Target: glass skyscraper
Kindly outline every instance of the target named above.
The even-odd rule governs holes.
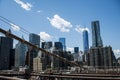
[[[63,50],[66,51],[66,42],[65,38],[59,38],[59,42],[61,42],[63,46]]]
[[[61,42],[55,42],[54,45],[55,49],[58,50],[63,50],[63,46]]]
[[[27,45],[23,44],[25,43],[18,42],[18,44],[16,44],[15,51],[15,66],[17,67],[21,66],[25,66],[25,62],[27,49]]]
[[[98,47],[102,47],[103,45],[103,44],[100,34],[100,28],[99,21],[94,21],[91,23],[92,31],[92,46],[93,48]]]
[[[36,34],[32,33],[30,34],[29,35],[29,42],[40,47],[40,36]]]
[[[83,44],[84,52],[87,52],[89,49],[89,43],[88,36],[88,32],[89,31],[85,30],[83,32]]]
[[[36,58],[38,55],[38,50],[37,50],[33,48],[29,47],[28,49],[27,56],[28,56],[27,59],[29,59],[27,63],[27,65],[31,68],[29,69],[33,70],[33,58]],[[32,44],[37,46],[40,47],[40,36],[36,34],[32,33],[30,34],[29,35],[29,42],[32,43]]]
[[[44,54],[44,52],[40,52],[42,53],[42,61],[43,65],[42,63],[43,67],[43,71],[44,70],[49,67],[51,66],[51,61],[53,64],[53,57],[48,55],[49,54]],[[52,48],[53,46],[52,41],[48,42],[42,42],[41,44],[41,48],[42,48],[50,52],[52,52]]]
[[[79,47],[74,47],[74,53],[79,53]]]
[[[0,70],[7,70],[11,67],[9,67],[10,63],[10,54],[11,50],[13,47],[13,39],[8,37],[4,37],[0,36]]]
[[[44,49],[48,49],[52,48],[53,44],[52,46],[52,42],[42,42],[41,47]]]

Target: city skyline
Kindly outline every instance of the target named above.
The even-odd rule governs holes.
[[[65,37],[66,39],[66,44],[67,48],[74,50],[74,47],[79,47],[79,49],[83,51],[83,39],[82,34],[81,34],[84,29],[87,29],[89,32],[89,43],[90,47],[92,46],[91,44],[92,42],[91,22],[97,20],[101,21],[100,22],[100,29],[102,39],[104,46],[112,45],[113,50],[117,50],[115,51],[120,52],[120,45],[119,41],[120,39],[117,35],[119,34],[120,27],[120,15],[119,17],[120,12],[119,8],[120,8],[119,4],[120,4],[119,0],[109,0],[103,1],[105,0],[97,1],[94,0],[90,1],[86,1],[80,0],[74,1],[72,0],[68,2],[69,1],[52,1],[48,3],[46,0],[45,1],[41,1],[25,0],[26,1],[20,0],[0,0],[0,9],[1,11],[0,16],[2,16],[12,21],[16,24],[33,33],[41,35],[45,35],[40,37],[47,41],[58,41],[59,37]],[[0,22],[0,26],[4,29],[8,30],[10,27],[1,21]],[[21,37],[22,34],[20,34],[12,29],[12,32],[17,35]],[[118,56],[120,56],[120,54],[115,54]],[[25,37],[26,35],[23,34]],[[25,38],[28,40],[26,37]]]

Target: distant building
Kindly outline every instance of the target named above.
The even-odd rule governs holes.
[[[25,66],[25,62],[27,49],[27,45],[23,43],[20,42],[19,41],[17,45],[16,43],[15,52],[15,67]]]
[[[62,61],[58,58],[53,57],[53,68],[57,70],[66,69],[71,66],[69,63],[66,63]],[[75,60],[74,59],[73,54],[72,56],[71,52],[64,51],[54,50],[53,53],[68,60],[71,61]]]
[[[81,60],[82,62],[82,54],[81,56],[82,52],[80,50],[79,52],[79,47],[74,47],[74,53],[72,53],[73,57],[74,57],[74,61],[80,62]]]
[[[117,61],[120,67],[120,56],[117,60]]]
[[[66,42],[65,38],[59,38],[59,42],[61,42],[63,47],[63,50],[66,51]]]
[[[10,54],[12,48],[13,50],[13,39],[8,37],[4,37],[0,36],[0,70],[6,70],[10,69]]]
[[[27,54],[27,59],[29,60],[26,60],[26,66],[27,64],[32,71],[33,69],[33,58],[36,58],[38,55],[38,50],[35,49],[29,46]],[[32,44],[37,46],[40,47],[40,36],[36,34],[32,33],[30,33],[29,36],[29,42],[32,43]]]
[[[103,67],[107,67],[105,66],[110,67],[115,65],[113,64],[116,60],[114,54],[112,50],[112,47],[108,46],[110,47],[102,47],[90,48],[90,52],[88,54],[88,59],[87,57],[88,61],[87,59],[88,63],[88,66],[92,66],[99,67],[97,66]]]
[[[72,54],[74,58],[74,61],[80,62],[81,60],[81,55],[80,57],[79,53],[74,53]]]
[[[62,51],[63,50],[63,46],[61,42],[56,42],[55,41],[54,46],[56,50],[61,50]]]
[[[85,30],[83,32],[83,43],[84,53],[88,52],[89,48],[89,41],[88,36],[88,32],[89,31]]]
[[[43,52],[42,53],[42,64],[43,62],[42,66],[43,68],[41,69],[45,70],[46,68],[50,68],[51,66],[51,56],[46,54]],[[41,45],[43,49],[47,50],[47,51],[51,52],[51,50],[53,46],[52,42],[42,42],[42,45]]]
[[[37,57],[33,59],[33,71],[36,72],[41,72],[42,70],[42,65],[41,58]]]
[[[93,48],[98,47],[103,47],[103,44],[100,33],[100,28],[99,21],[94,21],[91,23],[92,29],[92,46]]]
[[[86,60],[86,56],[89,50],[89,41],[88,36],[88,32],[89,31],[85,30],[83,32],[83,47],[84,55],[82,57],[83,62],[84,62],[88,61]]]
[[[74,47],[74,53],[79,53],[79,47]]]
[[[41,45],[43,49],[49,49],[53,47],[52,42],[42,42],[42,45]]]
[[[15,65],[15,49],[11,49],[10,52],[10,58],[9,62],[10,60],[9,64],[9,68],[12,69]]]
[[[33,44],[38,46],[39,48],[40,46],[40,36],[36,34],[32,33],[30,33],[29,36],[29,42]]]
[[[88,66],[93,66],[98,68],[102,68],[107,67],[108,68],[114,66],[115,66],[116,60],[115,56],[112,50],[112,47],[110,46],[103,47],[103,43],[100,35],[100,28],[99,21],[93,21],[92,24],[92,46],[89,51],[87,55],[87,60]]]

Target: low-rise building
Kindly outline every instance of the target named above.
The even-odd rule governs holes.
[[[39,57],[37,57],[33,59],[33,71],[36,72],[41,72],[42,71],[42,67],[41,58]]]

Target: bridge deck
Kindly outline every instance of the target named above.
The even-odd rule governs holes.
[[[41,78],[46,78],[51,79],[52,77],[52,80],[55,80],[55,78],[61,79],[59,78],[66,79],[76,79],[89,80],[120,80],[120,74],[34,74],[36,73],[32,74],[34,73],[30,74],[29,76],[33,76],[38,77],[39,76]],[[4,79],[3,78],[7,80],[17,80],[19,79],[11,76],[28,76],[24,74],[1,74],[0,75],[1,75],[0,78],[0,79]]]

